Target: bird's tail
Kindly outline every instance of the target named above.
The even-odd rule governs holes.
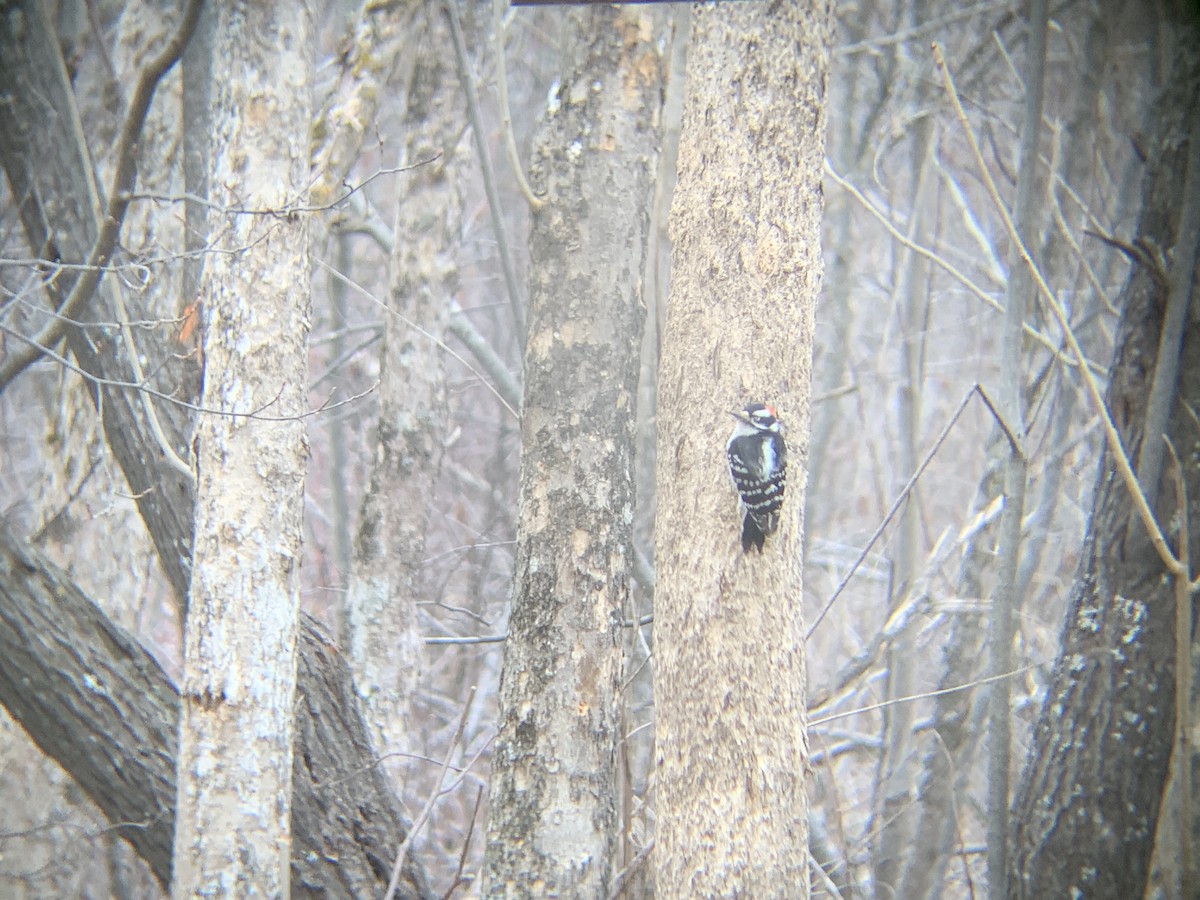
[[[777,529],[779,521],[779,512],[774,512],[763,514],[757,514],[747,511],[744,517],[741,541],[744,552],[748,552],[752,546],[756,548],[762,554],[766,537],[771,534]]]

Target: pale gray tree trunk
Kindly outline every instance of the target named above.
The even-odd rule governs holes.
[[[197,478],[191,591],[186,625],[180,732],[173,896],[285,896],[289,894],[292,755],[302,511],[307,451],[303,419],[307,400],[307,341],[310,292],[307,215],[286,208],[303,205],[307,183],[313,49],[309,9],[305,3],[226,3],[217,10],[213,56],[214,111],[210,197],[218,205],[210,222],[215,245],[202,279],[204,376],[200,404],[211,412],[200,415],[195,441]]]
[[[658,751],[656,889],[659,896],[808,896],[807,771],[801,533],[810,396],[813,317],[821,279],[820,230],[830,16],[829,5],[740,3],[694,10],[677,188],[670,221],[675,250],[660,377],[656,545],[655,682]],[[780,532],[768,539],[764,554],[743,554],[739,544],[740,520],[723,450],[732,410],[750,401],[773,402],[790,430],[788,490]]]
[[[171,874],[178,702],[165,718],[156,695],[177,690],[143,650],[78,595],[80,590],[21,541],[6,542],[18,563],[0,565],[3,615],[0,620],[0,700],[43,751],[60,765],[114,823],[138,823],[122,830],[165,886]],[[378,864],[404,839],[405,829],[398,803],[378,773],[344,658],[310,618],[303,629],[294,781],[294,893],[339,898],[383,893],[388,873]],[[113,147],[98,137],[94,155],[84,139],[71,86],[43,3],[28,0],[20,13],[0,17],[0,87],[8,101],[0,105],[0,164],[19,207],[26,243],[74,264],[86,260],[101,223],[91,156],[112,156]],[[166,461],[162,446],[151,433],[146,394],[128,388],[91,386],[92,399],[102,416],[107,445],[134,498],[174,601],[182,611],[188,588],[193,526],[193,478]],[[78,315],[84,326],[67,328],[67,342],[79,368],[88,375],[121,383],[136,381],[122,341],[109,329],[85,324],[123,320],[108,291],[99,291]],[[172,449],[184,455],[187,410],[169,402],[153,406]],[[156,674],[150,689],[135,678],[104,679],[106,694],[96,695],[94,673],[128,667]],[[77,280],[68,269],[47,285],[48,301],[61,304]],[[421,867],[409,856],[406,896],[428,896]],[[154,737],[166,724],[172,738],[168,745]],[[153,350],[161,355],[173,349],[166,336]],[[144,370],[158,369],[161,359],[155,354]],[[169,792],[171,803],[162,803],[161,789]],[[78,734],[94,735],[96,740],[78,741]],[[130,730],[142,737],[127,741]]]
[[[388,304],[382,311],[384,335],[381,351],[380,411],[368,489],[364,497],[355,542],[347,612],[349,648],[357,684],[385,749],[397,749],[406,734],[407,715],[422,664],[415,605],[423,592],[422,564],[443,452],[446,408],[442,343],[458,278],[455,252],[460,239],[462,169],[457,140],[466,116],[462,90],[455,75],[451,39],[440,7],[430,3],[411,29],[416,56],[409,84],[404,124],[406,137],[400,165],[416,167],[400,176],[405,187],[396,212]]]
[[[654,42],[656,20],[645,7],[576,11],[564,19],[566,71],[535,145],[531,181],[547,203],[534,214],[530,239],[531,277],[522,432],[523,449],[515,581],[500,696],[501,725],[492,764],[484,895],[602,897],[608,893],[618,850],[617,748],[620,738],[621,620],[626,613],[633,561],[634,433],[639,350],[644,313],[638,284],[644,265],[659,140],[663,64]]]

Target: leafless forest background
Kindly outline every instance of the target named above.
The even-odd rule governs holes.
[[[1065,605],[1079,562],[1104,437],[1074,369],[1053,363],[1062,339],[1048,316],[1029,313],[1019,369],[1005,368],[1001,337],[1013,248],[965,140],[929,47],[938,42],[1002,198],[1011,205],[1017,187],[1030,29],[1025,3],[861,2],[838,3],[829,88],[823,295],[818,305],[805,541],[805,608],[813,768],[811,826],[815,895],[872,896],[872,883],[901,883],[919,865],[945,897],[986,896],[987,693],[968,686],[982,677],[985,616],[996,582],[1002,437],[976,386],[998,401],[1011,383],[1028,390],[1028,484],[1017,573],[1012,693],[1013,784],[1019,777],[1059,644]],[[445,759],[453,772],[412,848],[440,892],[481,867],[487,784],[516,534],[521,346],[510,290],[526,296],[529,205],[515,176],[509,140],[522,167],[547,104],[582,86],[559,83],[562,9],[460,5],[465,54],[457,53],[440,4],[335,3],[317,9],[319,53],[314,134],[313,301],[309,362],[310,416],[301,603],[347,646],[349,582],[381,432],[381,350],[434,360],[443,371],[421,416],[437,415],[434,481],[394,501],[390,529],[411,550],[418,653],[376,677],[416,678],[406,709],[387,708],[385,687],[371,701],[384,765],[414,819],[437,788]],[[1146,143],[1172,30],[1140,3],[1069,0],[1049,4],[1041,132],[1031,173],[1033,249],[1102,379],[1112,357],[1120,290],[1129,273]],[[0,512],[7,527],[48,553],[177,679],[181,664],[181,620],[128,488],[112,459],[82,378],[45,358],[0,393]],[[625,666],[623,846],[631,861],[654,834],[652,661],[655,369],[671,256],[666,230],[689,12],[681,3],[655,14],[656,41],[667,63],[660,180],[646,202],[653,209],[639,403],[636,584]],[[156,880],[66,774],[0,712],[0,896],[158,897]],[[183,223],[179,70],[161,86],[140,144],[139,183],[112,277],[141,302],[136,340],[174,358],[146,377],[171,392],[196,366],[187,286],[202,252],[188,252]],[[106,181],[124,94],[176,3],[59,3],[60,33],[100,180]],[[7,182],[0,191],[0,344],[8,354],[45,323],[34,270]],[[421,278],[444,289],[421,309],[447,336],[437,347],[389,299],[389,263],[399,242],[426,248]],[[927,832],[913,788],[945,761],[952,805]],[[451,190],[410,204],[424,166],[446,166]],[[401,533],[395,503],[428,503],[420,539]],[[932,735],[935,716],[961,716],[962,741],[950,748]],[[478,106],[463,99],[462,70],[471,73]],[[406,647],[382,611],[379,634]],[[500,104],[501,48],[509,112]],[[431,84],[425,108],[410,99]],[[491,163],[480,166],[479,137]]]

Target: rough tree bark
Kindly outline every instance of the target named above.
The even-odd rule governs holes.
[[[245,895],[284,896],[290,894],[291,776],[299,598],[298,592],[307,448],[304,414],[307,401],[307,343],[311,294],[308,219],[286,208],[303,204],[308,174],[308,129],[312,116],[313,26],[304,2],[267,6],[229,2],[217,8],[213,46],[213,139],[210,152],[212,227],[216,251],[208,257],[202,281],[204,374],[200,405],[215,412],[200,413],[194,441],[197,474],[191,593],[186,621],[177,787],[173,896]]]
[[[108,201],[94,179],[93,154],[86,143],[67,70],[42,2],[27,0],[0,15],[0,89],[7,101],[0,104],[0,160],[17,203],[27,243],[34,256],[69,264],[84,264],[97,241]],[[190,575],[192,490],[190,477],[167,463],[156,429],[175,453],[184,456],[189,417],[182,407],[147,400],[135,390],[93,388],[95,401],[102,416],[106,441],[121,469],[157,549],[163,570],[179,598],[185,596]],[[70,317],[81,325],[66,328],[66,343],[80,368],[93,378],[130,384],[138,381],[118,330],[88,324],[124,320],[114,298],[112,280],[103,276],[83,307]],[[58,309],[71,293],[80,274],[69,268],[44,281],[48,304]],[[161,347],[152,359],[156,366],[170,351]],[[6,346],[13,349],[17,339],[7,336]],[[154,409],[157,425],[151,422],[150,409]],[[13,358],[6,352],[5,365]]]
[[[164,888],[170,884],[175,813],[175,770],[180,696],[168,676],[132,636],[112,623],[57,565],[0,527],[0,693],[8,710],[45,752],[65,768],[148,864]],[[387,883],[391,856],[404,835],[403,816],[386,778],[374,764],[344,660],[328,637],[309,624],[304,629],[297,717],[297,750],[293,776],[293,825],[292,897],[352,898],[381,895]],[[410,858],[399,897],[430,897],[423,870]]]
[[[820,231],[830,7],[822,2],[802,4],[743,3],[695,9],[676,191],[672,210],[673,274],[660,372],[656,542],[655,681],[657,742],[656,891],[663,896],[807,896],[807,768],[801,533],[810,399],[813,316],[821,278]],[[773,402],[789,430],[789,479],[780,533],[768,539],[765,554],[742,554],[738,539],[740,523],[723,449],[732,411],[750,401]]]
[[[1137,517],[1106,448],[1103,458],[1079,572],[1069,606],[1060,653],[1030,748],[1029,759],[1015,804],[1010,897],[1072,896],[1139,897],[1145,888],[1161,796],[1171,751],[1174,715],[1174,588]],[[1179,186],[1185,182],[1188,132],[1200,93],[1200,68],[1194,52],[1196,37],[1193,25],[1178,18],[1180,32],[1174,39],[1175,57],[1156,108],[1160,123],[1149,150],[1142,213],[1133,245],[1172,248],[1177,238]],[[1106,402],[1131,458],[1142,444],[1147,401],[1163,322],[1165,283],[1149,263],[1135,265],[1121,295],[1122,316]],[[1193,411],[1200,405],[1200,332],[1194,314],[1187,325],[1167,433],[1176,448],[1194,447],[1200,435]],[[1183,468],[1189,506],[1183,510],[1168,477],[1161,482],[1159,507],[1173,542],[1183,515],[1191,521],[1191,559],[1200,559],[1200,468],[1186,463]]]
[[[388,304],[382,311],[385,335],[381,346],[380,409],[369,487],[362,501],[347,608],[348,643],[358,686],[386,748],[392,749],[405,735],[408,710],[419,674],[422,648],[417,630],[416,600],[422,595],[426,535],[441,465],[447,408],[442,348],[458,274],[454,252],[460,240],[462,170],[454,148],[467,114],[451,59],[451,39],[437,4],[426,4],[415,43],[418,48],[409,86],[404,122],[405,140],[403,167],[431,160],[402,176],[407,182],[396,212]]]
[[[310,618],[305,621],[298,679],[303,700],[296,710],[293,889],[346,897],[381,894],[389,877],[387,857],[404,838],[406,827],[396,802],[375,779],[375,758],[359,712],[348,670]],[[98,230],[99,197],[66,70],[42,3],[30,0],[0,17],[0,86],[7,101],[0,105],[0,161],[19,207],[28,245],[42,255],[72,263],[84,261]],[[168,849],[174,808],[166,809],[153,794],[133,791],[122,773],[142,763],[162,762],[174,784],[174,748],[149,743],[88,745],[108,762],[94,765],[78,758],[79,744],[60,725],[84,704],[87,682],[80,674],[60,681],[45,676],[0,678],[0,699],[36,742],[68,771],[113,821],[165,822]],[[180,606],[186,601],[191,556],[193,495],[190,479],[165,462],[148,425],[146,407],[134,390],[108,387],[94,395],[104,418],[105,435],[157,550],[162,569]],[[4,638],[27,655],[0,654],[0,662],[14,664],[9,672],[57,671],[81,658],[76,646],[100,650],[113,646],[103,633],[112,625],[100,615],[85,615],[74,627],[64,610],[65,592],[29,593],[32,584],[24,567],[1,573],[14,614],[33,615],[37,627],[9,632]],[[102,330],[69,329],[66,337],[80,367],[93,376],[127,383],[135,380],[118,343]],[[157,413],[169,437],[187,430],[182,408],[161,403]],[[85,308],[86,321],[112,321],[119,316],[102,292]],[[105,715],[77,733],[119,735],[115,709],[104,706]],[[66,269],[47,286],[53,303],[68,295],[76,275]],[[424,875],[410,857],[407,882],[414,896],[426,896]],[[171,857],[156,858],[134,843],[165,884]],[[133,796],[140,803],[138,815],[105,803],[104,798]],[[38,683],[37,715],[28,715],[24,687]],[[143,716],[155,718],[155,703],[148,697],[139,708]],[[137,705],[135,688],[130,688],[129,709]],[[171,441],[182,452],[183,441]]]
[[[618,846],[616,753],[620,735],[621,620],[626,612],[632,565],[634,427],[640,339],[644,316],[640,293],[657,156],[663,72],[649,11],[634,6],[573,12],[565,20],[567,72],[536,142],[532,183],[547,203],[534,214],[530,238],[531,272],[515,582],[500,696],[501,725],[492,765],[484,893],[488,896],[605,896],[610,888]]]

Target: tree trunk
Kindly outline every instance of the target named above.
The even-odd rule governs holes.
[[[617,854],[617,749],[620,738],[621,621],[626,613],[632,565],[634,431],[639,348],[644,315],[639,288],[647,241],[663,76],[650,11],[633,6],[573,12],[568,18],[565,58],[570,66],[536,143],[532,181],[547,203],[534,214],[530,239],[532,270],[522,428],[522,461],[515,581],[500,695],[501,726],[492,765],[484,894],[490,896],[606,896]]]
[[[1018,583],[1022,550],[1022,522],[1024,518],[1029,465],[1027,441],[1026,392],[1022,381],[1025,369],[1023,329],[1031,306],[1032,279],[1015,246],[1010,249],[1001,352],[1002,388],[1000,407],[1008,431],[1009,451],[1005,466],[1004,503],[998,528],[997,579],[989,608],[988,674],[992,681],[987,690],[989,697],[987,767],[987,872],[989,896],[1003,897],[1008,891],[1011,759],[1011,689],[1009,674],[1013,669],[1013,643],[1020,600]],[[1013,210],[1018,235],[1025,248],[1035,247],[1038,213],[1032,205],[1039,172],[1038,149],[1043,107],[1047,19],[1047,0],[1030,0],[1029,36],[1024,75],[1025,85],[1018,160],[1019,168]]]
[[[306,412],[310,279],[307,217],[283,210],[303,203],[309,173],[307,136],[311,119],[312,25],[305,3],[268,6],[233,3],[218,9],[213,54],[214,107],[210,198],[217,204],[245,211],[214,213],[215,250],[208,259],[202,283],[204,375],[200,406],[231,414],[201,413],[195,440],[197,478],[191,592],[185,631],[173,890],[174,897],[225,895],[287,896],[290,892],[291,782],[302,515],[307,454],[305,421],[294,417]]]
[[[405,828],[396,800],[377,777],[374,753],[359,712],[347,667],[311,620],[306,617],[298,679],[303,700],[297,708],[294,829],[294,892],[349,897],[382,893],[389,875],[387,858],[404,838]],[[69,595],[58,590],[31,594],[36,585],[24,563],[0,574],[13,613],[24,614],[10,597],[37,608],[26,611],[37,624],[25,630],[0,620],[1,638],[24,653],[0,653],[8,677],[0,677],[0,700],[46,753],[64,767],[113,822],[150,822],[149,829],[165,827],[168,850],[174,814],[174,745],[104,742],[105,764],[92,765],[80,760],[74,734],[119,735],[114,705],[101,707],[102,716],[64,734],[61,723],[86,705],[80,692],[90,690],[82,673],[120,665],[119,661],[83,666],[78,647],[115,652],[106,633],[112,624],[96,613],[73,619],[64,606]],[[96,235],[99,199],[68,79],[43,4],[30,0],[19,14],[0,15],[0,86],[9,102],[0,104],[0,158],[13,196],[21,198],[20,212],[28,245],[39,253],[71,263],[83,262]],[[191,480],[165,461],[147,425],[147,405],[137,391],[119,387],[93,391],[104,420],[106,439],[134,497],[176,601],[183,607],[187,595],[192,541],[193,494]],[[129,383],[134,378],[118,344],[102,330],[69,328],[66,337],[82,369],[96,377]],[[141,765],[162,764],[171,780],[171,803],[165,806],[157,795],[136,789],[124,773]],[[153,697],[138,700],[139,687],[129,685],[123,707],[150,719],[158,718]],[[85,311],[85,321],[112,321],[120,317],[101,292]],[[170,852],[156,857],[139,841],[132,842],[165,884],[171,869]],[[182,433],[180,407],[161,403],[157,415],[169,435]],[[54,280],[50,299],[57,303],[69,292],[76,275],[67,269]],[[424,875],[410,856],[412,896],[424,895]],[[129,813],[104,798],[136,797],[140,813]],[[38,715],[30,715],[25,684],[47,685],[36,693]],[[71,671],[72,662],[81,666],[62,683],[30,672]],[[177,714],[169,720],[173,738]]]
[[[1128,493],[1105,449],[1080,569],[1065,624],[1060,653],[1030,748],[1029,761],[1015,805],[1011,897],[1058,896],[1141,897],[1145,887],[1160,801],[1171,751],[1174,710],[1174,586],[1131,507]],[[1171,248],[1176,242],[1179,188],[1185,181],[1188,131],[1200,90],[1200,74],[1194,57],[1195,30],[1181,21],[1174,64],[1156,108],[1161,121],[1150,151],[1142,214],[1134,245]],[[1145,264],[1134,267],[1121,297],[1122,315],[1106,401],[1130,456],[1151,436],[1142,433],[1166,301],[1162,283]],[[1176,448],[1193,447],[1199,435],[1193,412],[1200,403],[1200,330],[1192,318],[1186,330],[1167,433]],[[1182,509],[1168,478],[1160,486],[1160,520],[1170,526],[1169,537],[1176,544],[1179,520],[1200,521],[1200,468],[1183,465],[1189,508]],[[1191,559],[1200,558],[1200,528],[1191,527]]]
[[[743,3],[694,10],[678,182],[670,220],[675,256],[660,375],[656,545],[655,684],[658,751],[656,889],[660,896],[807,896],[807,743],[805,727],[801,533],[810,396],[813,317],[821,277],[820,230],[830,12],[828,5]],[[753,400],[776,404],[788,431],[790,475],[780,532],[768,539],[764,554],[742,554],[738,539],[741,524],[723,450],[732,411]]]
[[[876,893],[894,892],[901,878],[902,862],[912,844],[917,808],[912,799],[916,783],[917,744],[914,726],[917,710],[913,701],[894,702],[882,711],[883,728],[875,813],[878,823],[872,856],[873,876]],[[894,487],[899,491],[919,466],[922,425],[922,392],[930,316],[929,261],[899,245],[894,303],[902,334],[896,400],[898,419],[897,462]],[[921,574],[921,485],[915,485],[897,524],[892,561],[890,609],[895,612],[907,604]],[[907,238],[924,242],[934,230],[923,210],[929,209],[936,178],[932,119],[921,119],[910,128],[912,160]],[[922,662],[917,642],[903,634],[887,651],[886,697],[890,702],[916,694]],[[928,85],[932,84],[932,61],[922,70],[931,73],[913,85],[917,105],[928,103]],[[911,15],[916,23],[928,18],[924,4],[913,4]]]
[[[111,622],[59,567],[0,527],[0,693],[8,710],[42,749],[68,772],[144,859],[164,887],[170,883],[176,792],[175,781],[179,695],[166,674],[132,636]],[[294,764],[292,895],[346,898],[381,895],[387,883],[391,855],[406,835],[399,805],[370,752],[344,661],[328,637],[308,623],[302,633],[301,686],[297,712],[297,751]],[[410,857],[400,897],[429,897],[423,872]],[[338,690],[311,689],[327,685],[341,685]]]
[[[408,181],[396,212],[388,304],[382,311],[384,328],[380,369],[380,409],[369,487],[362,501],[348,601],[349,647],[359,688],[384,747],[395,750],[407,731],[407,717],[420,669],[421,647],[417,629],[416,602],[423,594],[422,562],[425,556],[426,534],[441,466],[447,414],[442,346],[458,274],[455,255],[460,236],[462,172],[454,147],[466,116],[461,89],[453,72],[451,41],[440,7],[428,4],[416,33],[418,50],[408,92],[402,167],[430,161],[401,176]]]
[[[19,208],[27,243],[33,255],[74,265],[86,262],[100,232],[106,200],[93,176],[93,155],[85,141],[71,84],[43,3],[29,0],[0,16],[0,91],[7,99],[0,106],[0,160]],[[160,435],[173,453],[184,456],[189,415],[182,407],[150,400],[128,387],[102,388],[92,382],[93,398],[102,416],[106,441],[124,476],[160,557],[160,563],[178,598],[186,597],[191,546],[192,488],[190,476],[168,463]],[[139,382],[119,330],[87,324],[131,319],[115,304],[113,279],[102,277],[82,308],[72,318],[84,324],[66,328],[66,343],[81,369],[93,378],[128,384]],[[70,295],[79,275],[69,268],[47,282],[47,301],[57,308]],[[166,340],[152,359],[156,367],[171,352]]]

